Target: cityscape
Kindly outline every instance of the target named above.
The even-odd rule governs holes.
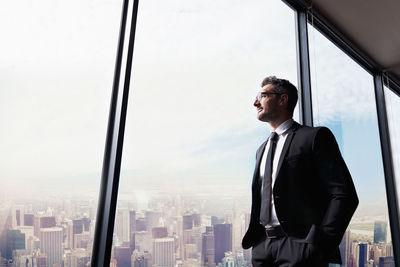
[[[205,188],[199,191],[182,189],[178,191],[165,190],[139,191],[132,193],[120,192],[114,228],[114,234],[110,266],[115,267],[192,267],[199,266],[214,267],[218,266],[229,267],[251,266],[251,250],[242,250],[241,241],[249,222],[250,194],[243,188],[232,187],[220,188],[219,194]],[[49,267],[77,267],[90,266],[97,202],[96,194],[94,192],[68,198],[57,196],[39,198],[34,201],[3,200],[0,205],[0,266]],[[395,266],[388,222],[385,215],[377,216],[358,215],[356,213],[340,245],[343,264],[329,266],[366,267],[380,267]]]

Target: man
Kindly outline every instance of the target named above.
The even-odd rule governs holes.
[[[253,267],[264,266],[298,266],[317,267],[328,266],[328,263],[341,263],[340,252],[338,246],[354,212],[358,204],[358,199],[351,176],[341,155],[334,136],[327,127],[309,127],[300,125],[292,119],[294,109],[298,99],[296,87],[286,80],[271,76],[263,79],[261,92],[257,95],[254,105],[258,112],[257,119],[268,123],[272,132],[268,140],[261,145],[256,154],[256,165],[253,177],[252,190],[252,203],[251,216],[249,228],[242,241],[243,248],[247,249],[252,247],[252,261]]]

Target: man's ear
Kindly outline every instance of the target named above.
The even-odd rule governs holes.
[[[287,106],[288,102],[288,95],[287,94],[284,94],[280,95],[280,101],[279,102],[283,104],[286,104]]]

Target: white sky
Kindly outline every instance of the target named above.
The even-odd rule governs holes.
[[[229,135],[238,136],[264,127],[255,120],[252,104],[254,95],[262,78],[269,73],[290,79],[296,84],[294,29],[293,12],[279,1],[255,1],[251,3],[220,1],[140,1],[133,76],[129,106],[123,169],[144,168],[157,165],[169,158],[168,168],[173,169],[184,163],[187,167],[198,165],[197,159],[187,157],[197,148],[207,149],[207,143],[217,137]],[[0,31],[3,40],[0,45],[0,116],[3,126],[0,135],[2,142],[0,157],[2,164],[0,172],[1,181],[26,181],[30,178],[54,179],[87,173],[100,172],[104,146],[105,135],[119,27],[121,4],[114,1],[49,1],[36,2],[28,1],[9,1],[0,3]],[[201,160],[211,160],[219,154],[207,156]],[[228,153],[238,153],[234,147]]]

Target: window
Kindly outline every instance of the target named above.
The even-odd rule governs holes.
[[[121,1],[54,1],[46,0],[37,2],[27,1],[4,1],[0,3],[0,31],[2,35],[0,46],[0,119],[2,126],[0,133],[0,265],[13,262],[13,266],[33,266],[71,266],[71,262],[89,263],[90,259],[98,197],[108,115],[121,11]]]
[[[400,105],[400,100],[399,95],[395,93],[392,90],[385,86],[384,89],[386,108],[389,130],[390,142],[392,155],[392,159],[393,169],[397,195],[398,200],[400,196],[400,184],[398,180],[400,176],[400,163],[399,165],[400,159],[400,122],[398,117]]]
[[[311,71],[312,95],[314,124],[318,126],[323,125],[331,129],[337,140],[340,149],[352,176],[359,197],[360,203],[340,246],[344,266],[374,264],[374,266],[379,263],[380,258],[393,257],[389,224],[385,185],[375,102],[373,77],[317,31],[309,24],[310,61]]]
[[[116,214],[112,264],[129,266],[130,261],[167,266],[200,266],[223,262],[236,262],[241,266],[249,266],[250,252],[241,250],[241,239],[248,224],[251,200],[250,186],[255,160],[255,150],[269,135],[268,126],[257,121],[253,103],[263,77],[270,75],[287,78],[296,85],[296,55],[294,13],[285,4],[275,1],[253,1],[249,3],[226,1],[170,1],[166,3],[151,1],[142,1],[139,6],[131,88],[127,118],[118,203]]]

